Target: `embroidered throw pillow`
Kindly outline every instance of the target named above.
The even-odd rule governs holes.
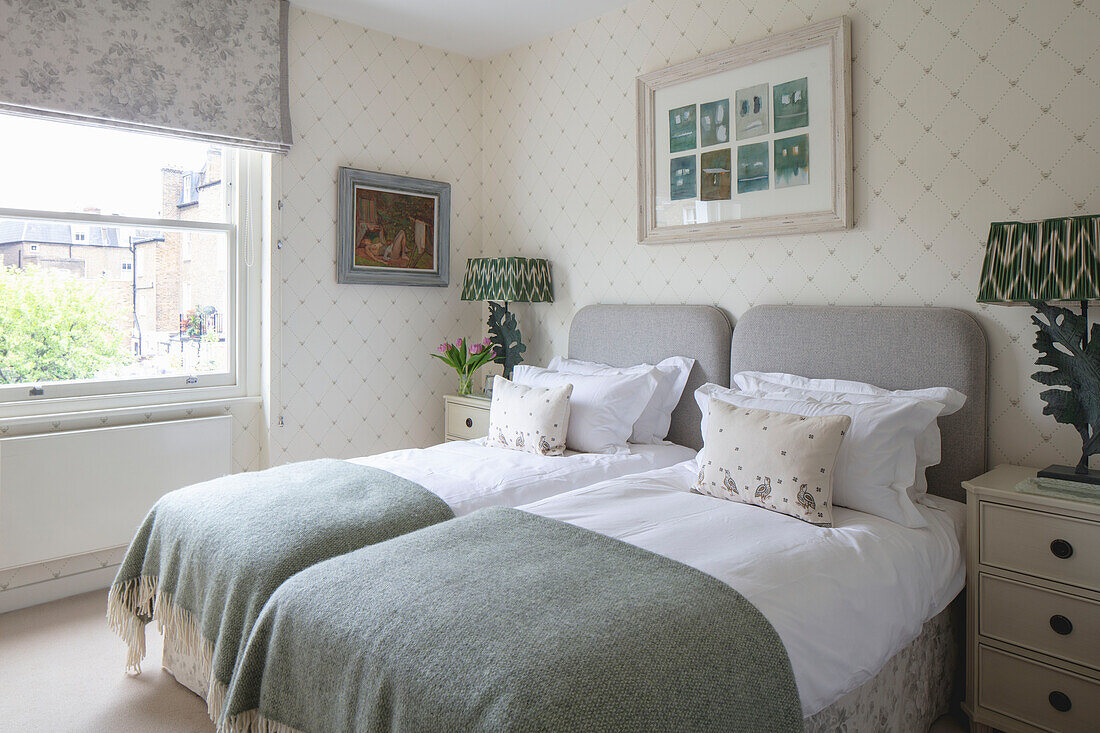
[[[570,410],[569,401],[573,385],[567,384],[552,388],[541,388],[518,385],[497,375],[493,385],[493,394],[490,408],[489,429],[486,444],[526,452],[550,456],[561,456],[565,448]]]
[[[917,462],[916,439],[935,418],[941,408],[939,404],[928,401],[903,398],[877,398],[864,402],[822,402],[810,400],[789,400],[772,397],[761,397],[707,383],[695,391],[696,398],[701,408],[715,400],[745,408],[771,410],[807,416],[848,415],[852,421],[839,452],[834,473],[833,504],[873,514],[912,528],[927,527],[927,521],[909,495],[907,488],[913,486]]]
[[[844,436],[852,422],[848,415],[808,416],[735,406],[718,400],[710,400],[704,446],[698,457],[700,472],[693,491],[718,498],[760,506],[823,527],[832,527],[832,501],[834,468]]]

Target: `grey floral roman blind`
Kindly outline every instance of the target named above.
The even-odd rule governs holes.
[[[287,81],[287,0],[0,0],[0,111],[52,117],[138,129],[148,129],[283,153],[291,144]]]

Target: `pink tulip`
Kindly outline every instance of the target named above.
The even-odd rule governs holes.
[[[469,354],[474,355],[480,354],[485,348],[482,344],[474,344],[469,349]]]
[[[486,337],[481,343],[482,347],[488,347],[491,343],[491,339],[490,337]]]
[[[438,353],[443,354],[447,352],[449,345],[445,342],[438,346],[437,349]]]
[[[459,338],[456,342],[456,344],[455,344],[457,348],[462,348],[464,343],[464,338]]]

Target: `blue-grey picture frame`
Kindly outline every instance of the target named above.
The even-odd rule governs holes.
[[[451,187],[448,183],[340,166],[338,174],[337,251],[337,282],[344,284],[365,284],[431,286],[441,287],[449,285],[450,216]]]

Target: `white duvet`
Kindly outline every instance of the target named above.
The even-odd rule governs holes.
[[[567,450],[563,456],[544,456],[484,445],[484,439],[443,443],[427,448],[392,451],[367,457],[355,458],[351,462],[383,469],[419,484],[443,499],[458,516],[489,506],[516,506],[621,476],[670,466],[694,458],[695,451],[680,445],[629,445],[629,451],[616,455],[578,453]]]
[[[694,460],[638,476],[623,477],[520,507],[524,510],[611,536],[699,569],[729,584],[761,611],[777,631],[790,657],[804,714],[810,716],[873,677],[888,660],[917,637],[924,622],[945,608],[964,586],[963,529],[966,505],[933,496],[926,497],[918,507],[929,526],[913,530],[879,517],[835,506],[833,529],[823,529],[762,508],[689,493],[697,471]]]

